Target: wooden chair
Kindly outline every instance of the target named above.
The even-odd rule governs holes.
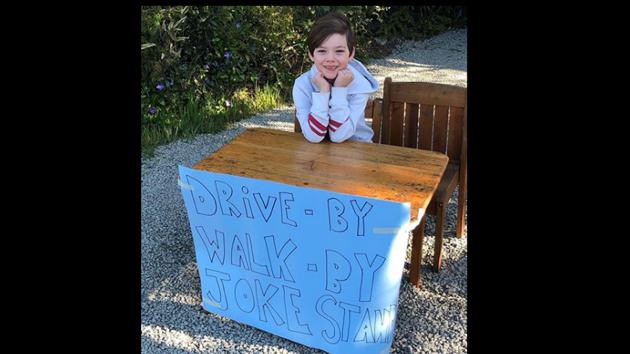
[[[449,156],[449,164],[420,224],[413,232],[412,258],[410,276],[411,282],[417,285],[419,277],[421,255],[415,250],[422,250],[425,220],[428,213],[436,216],[436,235],[434,251],[434,271],[439,272],[441,268],[443,235],[446,210],[450,198],[455,188],[459,185],[456,236],[463,236],[467,194],[467,88],[450,85],[422,82],[393,82],[389,77],[384,80],[384,90],[382,106],[382,128],[373,125],[374,132],[380,131],[380,143],[442,152]]]

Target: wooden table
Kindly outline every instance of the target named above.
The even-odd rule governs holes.
[[[418,232],[424,225],[424,213],[448,163],[448,158],[444,153],[387,145],[347,141],[339,144],[326,141],[317,144],[308,142],[300,133],[258,128],[247,130],[210,156],[194,165],[195,169],[278,182],[296,186],[316,188],[343,193],[398,202],[411,202],[411,222],[414,226],[419,225],[413,232],[411,268],[409,275],[410,281],[416,286],[420,287],[420,274],[423,237]]]

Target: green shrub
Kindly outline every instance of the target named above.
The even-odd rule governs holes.
[[[201,98],[191,94],[184,98],[173,96],[172,109],[168,109],[159,114],[148,115],[149,119],[143,120],[141,142],[144,155],[151,155],[155,147],[161,144],[167,143],[179,138],[191,137],[203,133],[215,133],[224,129],[228,124],[249,116],[275,108],[281,103],[278,89],[270,86],[263,86],[253,95],[245,88],[236,91],[230,96],[222,96],[216,97],[208,96]]]
[[[384,15],[379,27],[375,29],[375,33],[380,36],[390,39],[396,38],[409,39],[413,40],[432,36],[448,30],[465,26],[467,22],[466,8],[463,6],[391,6]]]

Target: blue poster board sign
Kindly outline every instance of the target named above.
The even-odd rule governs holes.
[[[302,344],[332,353],[389,353],[394,335],[400,284],[406,255],[410,215],[410,205],[254,179],[197,170],[179,166],[179,183],[189,218],[201,282],[202,304],[204,309]]]

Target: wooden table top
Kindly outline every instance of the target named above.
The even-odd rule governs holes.
[[[319,143],[310,143],[299,133],[259,128],[247,130],[217,151],[193,166],[195,169],[278,182],[296,186],[313,188],[397,202],[411,202],[411,222],[420,222],[417,219],[419,208],[426,209],[448,163],[448,157],[443,153],[388,145],[348,141],[339,144],[326,141]]]

